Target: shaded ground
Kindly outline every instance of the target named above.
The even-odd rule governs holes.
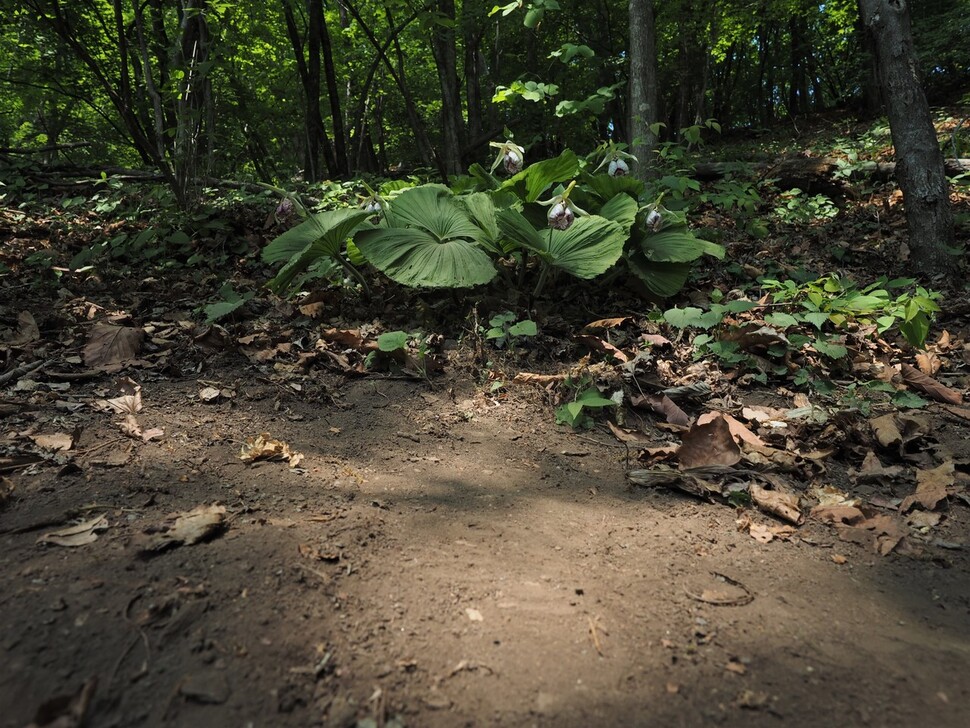
[[[349,725],[370,717],[378,725],[700,725],[963,725],[970,692],[970,588],[965,551],[931,549],[921,558],[881,557],[812,522],[798,530],[802,541],[761,544],[736,529],[734,511],[660,490],[630,489],[624,480],[626,450],[600,431],[579,436],[552,425],[548,408],[528,396],[489,402],[478,394],[390,379],[353,380],[331,400],[319,384],[297,397],[228,369],[206,378],[239,383],[235,399],[211,404],[192,401],[200,387],[194,380],[144,382],[142,424],[166,429],[165,439],[137,445],[119,441],[110,415],[91,414],[78,444],[80,472],[58,477],[56,467],[42,466],[15,474],[16,497],[2,513],[0,726],[24,726],[44,701],[98,678],[90,725]],[[228,529],[210,541],[139,559],[132,542],[136,534],[171,513],[218,501],[228,508]],[[63,523],[67,512],[107,515],[109,527],[96,542],[75,548],[38,545],[39,522]],[[280,462],[242,463],[237,456],[242,440],[265,430],[306,455],[297,472]],[[968,509],[955,504],[937,535],[951,542],[965,539]],[[714,579],[715,572],[741,583],[755,598],[742,606],[713,606],[731,586]],[[90,463],[108,452],[130,451],[114,468]],[[940,419],[939,427],[957,442],[967,433]]]
[[[46,725],[135,726],[697,726],[964,726],[970,694],[970,559],[967,554],[970,411],[960,401],[970,382],[970,311],[953,283],[922,362],[911,348],[856,326],[843,339],[851,355],[831,361],[809,347],[793,353],[769,386],[756,384],[765,345],[738,368],[695,358],[689,334],[647,319],[649,305],[618,288],[561,285],[554,298],[510,300],[514,292],[484,292],[476,306],[443,293],[417,298],[390,286],[364,302],[344,289],[294,307],[258,289],[274,272],[259,266],[257,250],[278,231],[264,229],[265,209],[221,210],[223,237],[185,243],[185,266],[102,259],[90,271],[71,273],[64,267],[74,254],[112,235],[96,213],[29,215],[0,208],[0,650],[0,728]],[[705,310],[715,289],[727,300],[752,291],[757,276],[794,274],[795,266],[853,274],[858,281],[907,272],[899,197],[886,188],[848,206],[827,224],[777,225],[766,200],[767,238],[748,235],[745,219],[705,205],[695,218],[728,247],[729,272],[703,269],[684,297]],[[556,374],[577,369],[629,397],[707,385],[677,402],[688,418],[721,411],[764,442],[727,470],[727,487],[774,479],[794,489],[805,521],[791,527],[741,500],[693,498],[673,488],[632,486],[630,470],[662,472],[685,432],[661,409],[628,409],[612,431],[601,412],[588,432],[554,424],[554,407],[570,397],[561,383],[512,384],[517,372]],[[423,329],[445,366],[427,379],[364,369],[378,332]],[[883,400],[865,403],[854,385],[875,380],[912,394],[902,364],[926,367],[944,403],[902,413]],[[539,336],[515,353],[488,348],[476,326],[509,309],[538,321]],[[198,324],[226,277],[256,296],[215,329]],[[175,544],[176,516],[201,508],[216,528],[198,543]],[[303,457],[245,462],[239,456],[261,432]],[[799,367],[840,383],[828,398],[787,387]],[[810,514],[819,497],[815,486],[831,486],[836,506],[855,503],[866,515]],[[766,323],[758,310],[723,321],[723,331]],[[613,329],[576,337],[590,320],[628,316]],[[120,333],[133,337],[128,358],[111,364]],[[123,223],[132,240],[147,223],[134,214]],[[620,349],[641,363],[623,380]],[[873,418],[894,415],[895,436]],[[66,698],[89,686],[72,713]]]

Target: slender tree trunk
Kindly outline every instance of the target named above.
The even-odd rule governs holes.
[[[337,79],[331,39],[325,13],[321,7],[320,17],[320,34],[326,84],[330,108],[331,123],[333,131],[334,163],[333,173],[339,176],[345,176],[349,174],[349,165],[346,145],[347,140],[340,98],[340,89]]]
[[[456,18],[454,0],[439,0],[438,9],[442,16],[452,23],[450,26],[439,26],[433,37],[432,44],[440,86],[442,104],[441,119],[443,142],[442,147],[441,162],[447,174],[460,174],[463,169],[461,154],[463,133],[462,106],[457,65],[456,36],[453,25]]]
[[[642,180],[650,176],[653,164],[652,158],[657,139],[650,126],[658,121],[658,100],[656,37],[653,0],[629,0],[629,110],[630,115],[629,130],[631,150],[638,160],[637,173]]]
[[[866,14],[863,0],[858,0],[859,19],[857,26],[857,34],[860,40],[862,59],[862,76],[860,80],[862,88],[862,107],[863,115],[870,118],[877,115],[881,106],[880,82],[876,60],[876,50],[873,36],[868,30],[864,21]]]
[[[931,275],[953,275],[956,270],[956,258],[946,249],[954,243],[954,230],[949,198],[949,188],[944,169],[943,158],[935,132],[928,104],[919,78],[917,57],[913,45],[908,3],[904,0],[861,0],[862,19],[865,26],[873,35],[880,81],[887,108],[891,132],[897,159],[896,175],[903,193],[914,265],[919,272]]]

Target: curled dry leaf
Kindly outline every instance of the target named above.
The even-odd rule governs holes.
[[[617,317],[615,318],[610,318],[600,319],[589,323],[583,327],[582,331],[584,332],[599,330],[616,328],[631,320],[631,317]]]
[[[239,458],[245,462],[252,462],[258,460],[287,460],[289,467],[297,467],[304,457],[302,453],[290,450],[289,446],[282,441],[271,439],[269,433],[262,433],[254,438],[249,438],[240,450]]]
[[[76,547],[92,543],[98,539],[97,532],[108,528],[107,516],[103,514],[73,526],[44,534],[38,538],[37,543],[51,544],[66,547]]]
[[[108,324],[97,324],[93,328],[83,352],[83,358],[85,365],[92,368],[107,367],[119,364],[134,358],[140,350],[145,336],[144,330],[140,328],[125,327]]]
[[[771,489],[762,487],[759,483],[753,482],[749,485],[748,491],[754,504],[763,511],[776,516],[797,525],[802,522],[803,518],[799,508],[798,495],[790,490],[777,478],[772,478]],[[761,477],[768,477],[766,474]]]
[[[201,505],[190,511],[170,515],[164,524],[156,528],[156,532],[136,540],[140,554],[149,555],[180,545],[193,545],[209,538],[221,532],[225,525],[226,507],[219,505]]]
[[[712,465],[733,466],[741,460],[741,451],[734,439],[729,423],[719,413],[709,421],[703,424],[695,424],[682,438],[682,442],[678,452],[678,458],[681,468],[688,469]]]
[[[909,364],[902,363],[900,368],[904,381],[913,388],[938,401],[953,405],[959,405],[963,403],[963,398],[962,394],[940,383]]]
[[[631,398],[630,403],[633,408],[648,408],[657,413],[663,415],[668,423],[681,427],[689,427],[690,419],[684,411],[666,395],[661,393],[638,395]]]

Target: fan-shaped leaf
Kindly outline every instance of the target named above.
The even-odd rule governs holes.
[[[414,287],[459,288],[488,283],[497,272],[488,256],[477,243],[488,244],[487,231],[475,224],[464,209],[455,202],[447,188],[437,185],[424,185],[404,192],[389,204],[385,214],[386,226],[364,231],[357,236],[355,243],[363,256],[374,266],[399,283]]]
[[[275,263],[289,260],[295,255],[304,251],[309,244],[314,244],[314,249],[325,255],[335,256],[340,252],[344,242],[370,214],[366,211],[352,208],[317,213],[274,239],[262,252],[263,261],[267,263]]]
[[[535,163],[513,177],[504,184],[504,188],[513,188],[519,191],[524,191],[523,199],[527,202],[535,202],[550,185],[574,178],[579,172],[580,167],[578,158],[572,151],[567,149],[559,157]]]
[[[666,298],[675,294],[683,288],[687,281],[691,268],[690,263],[686,262],[671,263],[667,262],[653,262],[648,260],[642,252],[635,251],[626,259],[630,269],[644,284],[651,293],[662,298]]]
[[[722,246],[697,238],[684,226],[676,226],[654,233],[647,234],[641,241],[640,248],[648,260],[658,262],[685,263],[695,260],[705,253],[721,259],[725,256],[725,250]]]

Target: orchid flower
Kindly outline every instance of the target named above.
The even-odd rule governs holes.
[[[563,192],[545,201],[538,202],[538,204],[550,207],[547,217],[548,225],[553,229],[564,230],[570,227],[574,221],[576,214],[589,214],[577,206],[568,198],[577,183],[574,179]]]
[[[614,142],[608,142],[598,148],[597,152],[602,151],[604,156],[599,165],[594,170],[594,174],[607,165],[607,173],[612,177],[624,176],[630,173],[629,162],[637,163],[638,159],[633,155],[625,152]]]
[[[506,140],[504,143],[490,142],[489,146],[499,149],[498,154],[491,167],[489,172],[494,173],[499,164],[503,164],[505,169],[509,174],[513,175],[519,172],[523,168],[525,149],[510,140]]]

